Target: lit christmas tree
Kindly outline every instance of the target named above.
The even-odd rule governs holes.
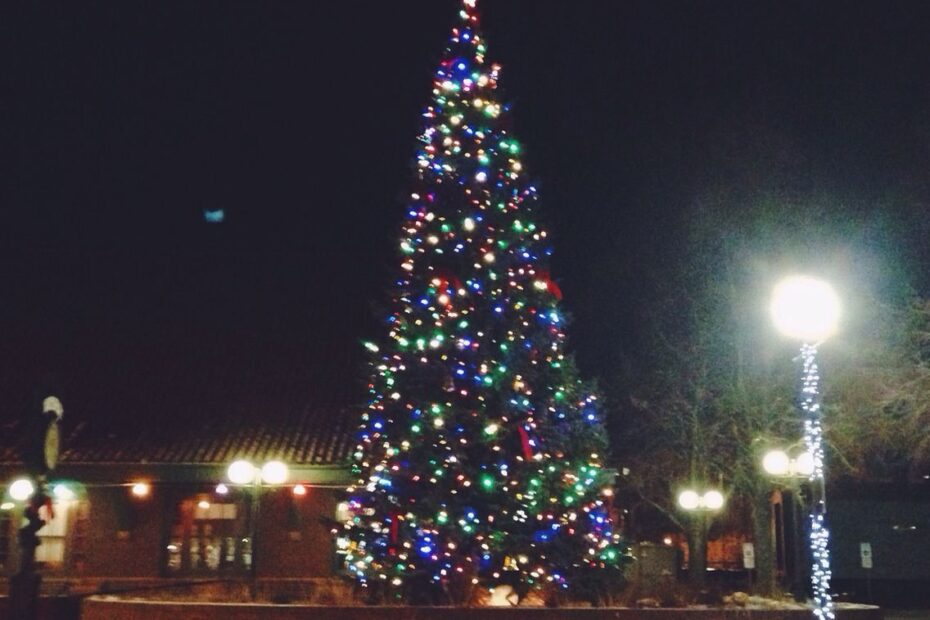
[[[438,69],[417,156],[415,180],[399,244],[400,266],[384,343],[367,345],[374,354],[369,407],[365,413],[354,458],[359,480],[349,491],[350,518],[340,535],[348,570],[362,583],[410,600],[411,589],[443,591],[453,600],[462,600],[471,585],[510,584],[518,594],[550,583],[565,589],[591,572],[616,571],[623,555],[601,495],[609,482],[600,462],[606,445],[594,397],[581,382],[572,359],[565,352],[564,317],[559,308],[561,292],[547,271],[548,235],[535,220],[536,191],[523,170],[520,144],[507,130],[508,107],[496,97],[500,66],[486,62],[486,42],[479,31],[475,0],[464,0],[456,27]]]

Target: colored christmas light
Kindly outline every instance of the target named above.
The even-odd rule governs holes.
[[[499,65],[487,63],[475,0],[464,0],[451,39],[434,77],[431,103],[424,110],[413,184],[397,247],[399,264],[383,341],[365,344],[373,359],[368,408],[362,415],[354,458],[358,482],[348,489],[348,518],[338,532],[347,570],[363,585],[379,583],[399,588],[413,575],[426,575],[439,585],[462,575],[489,588],[515,577],[532,588],[549,582],[565,588],[581,570],[617,566],[625,552],[612,528],[602,490],[609,484],[600,459],[606,440],[594,396],[585,388],[566,349],[565,321],[559,307],[561,293],[548,274],[548,234],[536,220],[536,189],[527,178],[518,142],[509,133],[509,106],[498,99]]]

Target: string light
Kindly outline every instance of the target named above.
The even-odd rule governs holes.
[[[546,232],[535,220],[537,194],[519,158],[523,148],[509,132],[508,107],[497,94],[500,66],[488,63],[475,0],[463,0],[457,24],[434,77],[432,100],[424,111],[413,185],[399,237],[399,263],[383,342],[365,344],[373,358],[368,407],[362,415],[353,465],[358,481],[348,489],[347,518],[337,533],[347,570],[364,586],[379,582],[400,589],[410,574],[427,574],[437,585],[461,575],[488,588],[514,575],[532,588],[551,582],[564,588],[579,570],[618,566],[625,553],[607,515],[604,489],[609,484],[598,454],[604,450],[604,434],[594,395],[587,393],[565,351],[564,320],[558,306],[562,295],[544,265],[550,253]]]
[[[835,616],[833,602],[829,591],[832,574],[830,563],[829,542],[829,531],[825,523],[826,509],[824,486],[824,463],[823,434],[821,421],[822,415],[819,398],[819,370],[816,360],[817,346],[805,344],[801,347],[802,369],[801,408],[805,415],[804,424],[804,439],[807,451],[811,456],[813,466],[809,479],[818,491],[810,515],[810,535],[809,542],[812,555],[812,566],[811,579],[814,603],[814,615],[823,620],[834,620]]]

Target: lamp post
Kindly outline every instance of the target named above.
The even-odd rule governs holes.
[[[59,423],[63,416],[63,405],[57,397],[49,395],[42,400],[41,415],[28,414],[25,420],[22,456],[28,475],[25,479],[16,481],[11,485],[10,493],[13,498],[25,504],[23,510],[24,523],[18,532],[19,554],[19,565],[15,573],[10,576],[9,595],[10,616],[24,620],[32,620],[37,617],[38,599],[42,577],[36,566],[36,549],[40,542],[36,532],[47,524],[40,511],[45,506],[50,513],[52,499],[47,488],[47,475],[55,469],[58,460],[60,444]]]
[[[228,467],[227,476],[231,483],[241,486],[249,486],[251,491],[249,523],[250,561],[250,594],[253,601],[257,596],[257,524],[260,513],[260,496],[263,483],[270,485],[280,485],[286,482],[289,474],[287,466],[279,461],[271,461],[266,463],[260,468],[245,460],[237,460]]]
[[[826,513],[822,416],[819,390],[820,378],[816,357],[818,346],[836,332],[840,311],[839,298],[828,283],[805,276],[793,276],[776,285],[771,304],[771,312],[775,325],[783,334],[801,342],[802,381],[799,401],[804,423],[804,442],[811,461],[809,478],[813,492],[810,514],[810,547],[812,554],[811,580],[814,599],[814,615],[821,620],[831,620],[835,618],[832,599],[829,591],[831,575],[829,552],[829,532],[826,526]]]
[[[799,483],[803,480],[809,479],[814,470],[813,454],[805,450],[792,456],[783,449],[771,449],[761,459],[762,468],[771,478],[783,481],[782,492],[787,488],[791,492],[791,536],[790,585],[792,593],[799,597],[803,595],[803,550],[799,543],[803,534],[800,526],[802,506],[802,490]],[[780,518],[781,530],[785,537],[784,502],[782,502],[782,510]],[[785,561],[786,571],[789,564],[787,557]],[[783,545],[782,552],[786,551]]]
[[[687,488],[680,491],[677,498],[677,503],[689,516],[690,533],[688,537],[689,541],[689,555],[688,566],[689,580],[692,586],[700,587],[704,585],[706,569],[706,541],[709,514],[719,511],[725,503],[724,495],[719,491],[714,489],[707,489],[700,491],[693,488]]]

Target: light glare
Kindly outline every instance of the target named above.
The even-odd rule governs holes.
[[[262,479],[265,483],[272,484],[283,484],[288,479],[288,470],[286,465],[279,461],[270,461],[263,466],[261,472]]]
[[[797,456],[795,463],[795,468],[797,473],[801,475],[808,476],[813,475],[815,468],[815,463],[813,453],[806,451]]]
[[[704,507],[710,510],[719,510],[724,505],[724,497],[719,491],[711,490],[704,493],[703,500]]]
[[[33,483],[27,479],[17,479],[9,486],[9,493],[12,498],[17,501],[25,501],[34,494],[35,490]]]
[[[239,460],[232,463],[227,470],[227,476],[232,483],[242,485],[252,483],[255,478],[255,468],[250,462],[243,460]]]
[[[63,484],[56,484],[53,488],[52,492],[56,499],[63,501],[72,501],[75,497],[75,493],[67,486]]]
[[[694,490],[685,490],[679,494],[678,502],[681,507],[686,510],[693,510],[699,507],[700,501],[700,496]]]
[[[788,455],[783,450],[771,450],[763,457],[763,468],[769,475],[782,476],[788,474],[790,463]]]
[[[840,301],[832,287],[824,281],[804,276],[794,276],[784,280],[775,287],[770,309],[773,320],[779,331],[792,338],[809,343],[819,343],[835,333],[840,313]]]

